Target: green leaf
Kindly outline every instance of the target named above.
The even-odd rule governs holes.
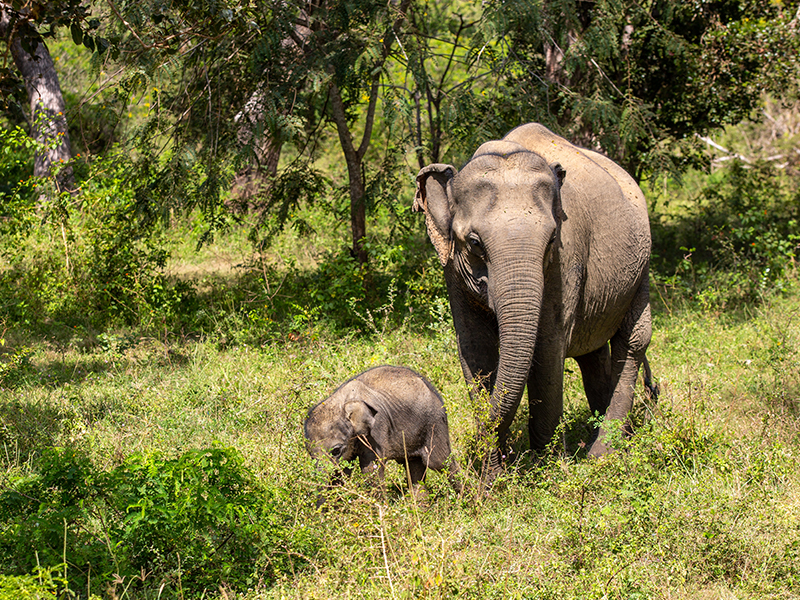
[[[81,45],[83,38],[83,33],[79,24],[73,22],[70,28],[73,40],[76,45]]]

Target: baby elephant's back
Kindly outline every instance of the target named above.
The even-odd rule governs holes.
[[[406,367],[388,366],[381,366],[366,371],[357,377],[359,381],[382,397],[383,401],[389,403],[394,414],[410,413],[420,416],[425,416],[429,419],[443,419],[446,423],[446,418],[443,405],[443,400],[432,384],[421,375]]]
[[[405,444],[405,451],[415,453],[425,447],[430,454],[429,458],[431,468],[442,468],[437,463],[442,463],[450,455],[449,436],[446,413],[442,397],[431,383],[421,375],[406,367],[382,366],[368,370],[357,377],[359,381],[372,390],[386,406],[385,414],[389,416],[384,426],[388,428],[387,437]]]

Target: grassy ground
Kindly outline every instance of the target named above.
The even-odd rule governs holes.
[[[588,413],[575,363],[568,363],[565,422],[550,454],[529,457],[523,432],[516,442],[523,457],[502,476],[488,497],[454,493],[442,475],[429,476],[429,498],[422,503],[406,493],[400,468],[389,469],[386,489],[356,475],[322,513],[313,507],[319,478],[303,447],[302,424],[307,409],[355,373],[380,363],[405,364],[425,374],[446,397],[455,454],[466,464],[474,433],[473,414],[458,367],[452,327],[442,306],[433,306],[426,327],[400,326],[377,335],[338,337],[316,327],[265,346],[221,346],[215,342],[171,338],[131,338],[107,334],[87,345],[80,340],[28,339],[16,362],[5,360],[0,401],[3,442],[0,483],[5,488],[32,469],[42,448],[55,446],[81,450],[101,470],[113,469],[134,453],[158,451],[168,458],[216,444],[237,449],[259,481],[287,492],[281,510],[290,517],[290,527],[310,532],[317,542],[298,565],[282,571],[272,585],[253,583],[249,590],[227,588],[224,578],[206,588],[205,598],[800,598],[800,294],[796,291],[734,314],[714,314],[670,300],[668,290],[654,290],[654,338],[648,355],[662,392],[657,404],[647,405],[638,392],[635,437],[618,442],[622,450],[598,461],[584,459],[582,443],[589,436]],[[76,590],[76,594],[134,598],[183,597],[179,579],[151,580],[128,588],[129,579],[102,590]],[[524,432],[522,409],[514,429]],[[274,557],[295,551],[277,546]],[[467,467],[468,484],[476,479]]]

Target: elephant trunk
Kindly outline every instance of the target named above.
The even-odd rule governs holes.
[[[544,283],[542,258],[534,262],[503,261],[503,276],[492,289],[499,330],[499,360],[494,387],[491,398],[492,414],[492,423],[496,429],[498,437],[497,441],[501,448],[505,443],[506,434],[511,425],[524,392],[533,358],[539,322]],[[543,257],[544,250],[540,248],[537,254],[535,250],[527,256]],[[492,458],[493,466],[498,466],[499,456]]]

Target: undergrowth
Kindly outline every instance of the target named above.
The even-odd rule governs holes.
[[[43,568],[55,570],[61,577],[59,588],[74,591],[122,587],[133,596],[148,584],[148,575],[157,578],[161,591],[167,586],[174,595],[196,595],[223,587],[238,589],[272,584],[276,577],[302,567],[318,550],[317,534],[294,521],[295,511],[287,489],[274,487],[256,478],[244,464],[241,454],[234,449],[214,446],[167,458],[161,452],[133,453],[112,469],[100,469],[79,449],[45,448],[27,473],[9,476],[0,497],[0,562],[5,573],[35,573]]]

